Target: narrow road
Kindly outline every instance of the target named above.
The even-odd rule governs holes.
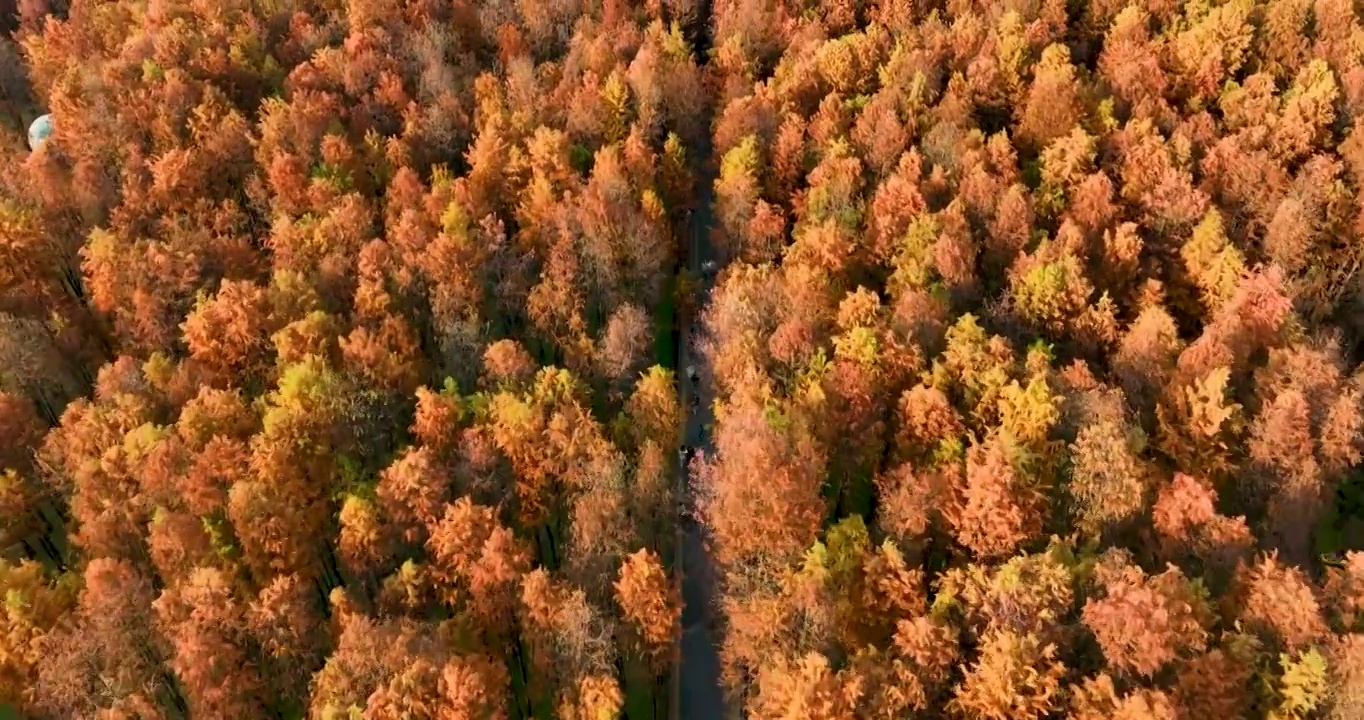
[[[705,545],[704,528],[695,520],[693,487],[689,470],[684,468],[680,490],[682,516],[680,520],[683,612],[677,706],[679,720],[724,720],[728,717],[719,678],[719,638],[712,633],[717,605],[714,565]],[[679,382],[688,413],[683,438],[684,445],[708,455],[712,450],[708,429],[713,420],[712,412],[713,390],[708,369],[696,349],[696,341],[701,330],[699,316],[681,326],[679,354]],[[714,275],[701,270],[714,256],[709,237],[713,216],[713,189],[717,168],[711,145],[711,112],[708,104],[705,137],[688,151],[694,159],[697,177],[697,206],[693,213],[688,261],[690,272],[703,279],[701,293],[695,306],[703,310],[709,298]],[[707,55],[711,25],[710,2],[702,1],[698,59],[704,63]],[[694,366],[699,372],[698,382],[693,382],[686,370]]]
[[[680,720],[722,720],[727,717],[719,677],[718,637],[712,635],[717,604],[714,566],[704,542],[704,529],[696,520],[693,502],[695,494],[688,471],[684,475],[682,529],[683,604],[680,676]],[[691,403],[684,432],[684,444],[707,455],[713,452],[708,428],[713,421],[713,390],[708,369],[694,347],[700,323],[690,323],[683,329],[691,331],[682,337],[680,382],[684,384],[682,397]],[[711,257],[708,232],[710,227],[713,172],[708,170],[702,174],[699,205],[693,216],[694,227],[690,257],[691,269],[699,274],[703,263]],[[690,365],[699,371],[699,382],[693,383],[685,370]],[[702,299],[708,298],[713,278],[707,277],[703,284]]]

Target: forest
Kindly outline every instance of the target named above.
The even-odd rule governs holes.
[[[1364,720],[1364,6],[1349,0],[0,0],[0,718],[58,720],[724,720],[695,702],[703,690],[723,697],[726,717],[759,720]],[[52,135],[32,142],[29,127],[50,116]]]

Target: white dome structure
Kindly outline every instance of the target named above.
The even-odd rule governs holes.
[[[36,150],[53,133],[53,122],[51,114],[44,114],[33,121],[28,130],[28,143],[31,150]]]

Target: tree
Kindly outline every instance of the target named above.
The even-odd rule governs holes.
[[[775,257],[777,248],[758,244],[751,239],[749,228],[755,215],[755,204],[760,200],[760,187],[757,175],[760,160],[758,138],[751,135],[723,155],[720,166],[720,172],[715,182],[716,214],[721,235],[716,236],[717,247],[721,249],[726,258],[734,258],[756,263]]]
[[[1328,661],[1331,674],[1329,682],[1334,690],[1330,704],[1331,720],[1340,720],[1359,710],[1364,706],[1360,692],[1361,679],[1357,668],[1361,654],[1361,644],[1358,634],[1350,634],[1339,638]]]
[[[427,528],[437,523],[444,508],[454,497],[453,477],[449,470],[441,465],[435,454],[424,447],[408,449],[381,473],[375,492],[385,517],[395,523],[404,541],[411,545],[422,545],[427,533]]]
[[[1335,627],[1355,628],[1364,612],[1364,553],[1354,551],[1346,554],[1344,566],[1327,570],[1327,578],[1323,590]]]
[[[614,585],[616,601],[639,643],[639,653],[649,659],[655,674],[661,676],[666,672],[674,643],[681,637],[681,609],[680,599],[657,555],[645,548],[628,556],[621,567],[618,578]]]
[[[754,718],[785,718],[795,715],[823,720],[849,720],[856,716],[855,711],[859,701],[858,682],[849,670],[835,672],[830,667],[826,657],[812,652],[793,662],[782,660],[765,669],[759,679],[757,696],[750,705],[750,716]]]
[[[1312,588],[1301,571],[1296,568],[1284,566],[1272,553],[1238,569],[1235,592],[1237,616],[1247,630],[1257,635],[1268,647],[1290,651],[1302,650],[1321,640],[1329,631],[1321,615],[1320,605]]]
[[[531,688],[532,692],[551,701],[562,716],[574,718],[615,717],[623,706],[623,695],[610,669],[615,662],[614,625],[611,619],[588,601],[585,593],[552,580],[542,568],[525,575],[521,581],[519,609],[531,650],[530,654],[541,686]]]
[[[35,405],[40,414],[50,423],[54,425],[66,403],[86,390],[78,367],[74,367],[68,358],[64,356],[51,331],[41,321],[0,312],[0,357],[9,369],[0,387],[1,392],[27,396]]]
[[[382,513],[377,504],[371,499],[356,495],[347,495],[341,504],[337,517],[339,527],[337,539],[337,557],[365,590],[372,593],[381,575],[391,569],[396,563],[401,540],[399,532]]]
[[[962,505],[953,520],[957,539],[980,557],[997,558],[1009,555],[1022,544],[1038,536],[1041,530],[1047,500],[1023,463],[1023,450],[1010,435],[999,434],[968,450]]]
[[[267,687],[247,625],[247,609],[238,599],[229,579],[216,569],[202,568],[195,571],[181,583],[164,591],[153,604],[157,626],[171,642],[173,649],[169,664],[182,682],[191,712],[215,715],[262,714],[273,700],[265,691]]]
[[[1195,656],[1182,665],[1174,693],[1175,701],[1184,713],[1197,713],[1212,712],[1245,713],[1253,698],[1247,686],[1254,673],[1255,649],[1252,643],[1246,642],[1246,636],[1234,634],[1223,639],[1222,647],[1212,649],[1203,654]]]
[[[487,636],[486,643],[493,647],[508,640],[514,616],[516,594],[523,575],[530,571],[530,554],[523,541],[498,522],[492,508],[475,505],[465,497],[447,505],[443,518],[428,528],[427,548],[431,554],[431,571],[447,606],[469,611],[477,621],[478,631]]]
[[[1081,106],[1081,90],[1074,67],[1070,62],[1069,51],[1064,45],[1050,45],[1043,50],[1039,62],[1033,67],[1034,77],[1026,102],[1019,108],[1018,133],[1021,142],[1040,147],[1069,132],[1083,116],[1084,110]]]
[[[1219,514],[1216,509],[1218,495],[1209,483],[1184,474],[1176,474],[1170,483],[1160,488],[1152,510],[1154,527],[1161,542],[1161,553],[1166,559],[1184,561],[1194,557],[1204,564],[1205,572],[1229,575],[1241,560],[1248,559],[1255,543],[1243,517],[1229,517]]]
[[[91,716],[111,709],[132,698],[139,698],[170,718],[184,713],[184,701],[161,668],[170,647],[152,624],[153,587],[150,579],[125,561],[97,558],[84,569],[84,584],[70,624],[44,638],[43,647],[48,659],[38,668],[38,678],[32,687],[34,705],[50,716]]]
[[[892,671],[885,694],[888,710],[903,706],[911,710],[922,711],[938,704],[947,689],[952,667],[962,659],[958,633],[955,627],[947,622],[929,615],[923,615],[899,621],[891,645]]]
[[[269,338],[272,333],[266,294],[263,289],[246,282],[225,281],[213,299],[200,302],[182,325],[191,355],[213,373],[228,383],[241,378],[256,377],[267,368]]]
[[[1142,439],[1136,428],[1110,421],[1083,426],[1069,449],[1073,465],[1070,482],[1065,486],[1075,506],[1077,528],[1093,537],[1110,536],[1138,517],[1147,507],[1150,485],[1150,471],[1139,455]]]
[[[798,413],[763,407],[744,397],[726,409],[725,422],[715,438],[716,456],[703,466],[699,509],[714,535],[716,558],[722,565],[737,567],[752,563],[772,562],[780,566],[799,558],[814,541],[825,512],[825,502],[820,493],[823,475],[824,458]]]
[[[1003,720],[1007,718],[1040,718],[1058,708],[1060,697],[1060,682],[1066,667],[1055,659],[1056,647],[1050,644],[1044,645],[1034,636],[1017,634],[1011,631],[997,631],[983,638],[979,660],[970,666],[949,707],[965,717],[986,720]]]
[[[1096,579],[1103,588],[1101,597],[1091,598],[1085,603],[1082,613],[1083,622],[1097,638],[1108,666],[1121,673],[1150,678],[1179,657],[1203,651],[1208,643],[1208,629],[1215,617],[1199,587],[1190,582],[1179,569],[1171,566],[1159,575],[1149,576],[1120,552],[1110,551],[1096,565]],[[1148,618],[1146,622],[1133,622],[1137,618]]]
[[[1072,686],[1072,712],[1070,716],[1076,720],[1097,720],[1101,718],[1118,718],[1122,720],[1173,720],[1179,717],[1179,710],[1166,693],[1156,690],[1142,689],[1120,696],[1115,688],[1113,679],[1106,673],[1094,678],[1087,678],[1077,687]]]
[[[4,680],[0,685],[4,692],[4,701],[16,707],[27,707],[29,703],[24,693],[38,679],[44,656],[44,638],[58,629],[58,625],[77,603],[80,579],[72,575],[50,577],[36,561],[23,561],[16,565],[0,560],[0,585],[5,589],[6,599],[3,616],[3,632],[0,636],[1,659],[0,673]]]
[[[612,387],[625,389],[647,365],[652,348],[653,332],[649,318],[638,306],[627,304],[618,307],[609,318],[599,340],[596,359],[597,371]]]
[[[991,567],[976,564],[947,571],[937,578],[938,594],[934,602],[935,615],[947,612],[960,613],[970,634],[978,638],[994,631],[1006,631],[1034,635],[1040,640],[1058,642],[1064,639],[1066,619],[1076,599],[1073,550],[1061,541],[1053,540],[1047,552],[1017,557],[999,566]]]
[[[321,668],[329,645],[322,607],[314,588],[306,579],[298,575],[280,575],[263,587],[248,608],[245,623],[253,644],[258,648],[261,675],[270,688],[268,696],[277,698],[281,708],[301,710],[306,707],[308,699],[306,688],[314,673]]]
[[[299,364],[282,369],[277,390],[268,394],[260,433],[251,439],[249,476],[234,484],[229,492],[228,515],[243,547],[244,560],[255,577],[266,578],[278,572],[310,574],[320,565],[328,537],[326,529],[331,517],[330,496],[337,468],[335,448],[346,447],[342,411],[346,400],[343,380],[319,358],[312,355]]]
[[[507,684],[505,670],[482,656],[453,657],[441,666],[433,665],[429,659],[417,657],[369,696],[365,706],[364,717],[379,720],[395,720],[421,713],[434,718],[468,718],[480,720],[498,720],[506,717],[505,703],[499,696]]]

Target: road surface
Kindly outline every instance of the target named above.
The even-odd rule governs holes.
[[[679,675],[679,720],[723,720],[728,717],[719,678],[718,638],[711,631],[717,606],[713,563],[705,547],[703,530],[694,519],[689,473],[684,472],[683,505],[681,521],[683,626]],[[688,413],[684,434],[684,444],[707,455],[712,452],[708,428],[712,421],[713,388],[708,369],[694,347],[700,328],[699,317],[682,325],[679,347],[679,384]],[[692,274],[703,277],[702,293],[694,307],[704,308],[714,278],[701,275],[702,265],[713,258],[709,235],[712,220],[713,184],[716,173],[709,135],[710,122],[708,116],[706,137],[697,147],[689,148],[692,157],[697,159],[697,206],[692,216],[688,263]],[[693,384],[686,370],[689,365],[699,369],[699,382]],[[709,27],[708,12],[704,22]]]

